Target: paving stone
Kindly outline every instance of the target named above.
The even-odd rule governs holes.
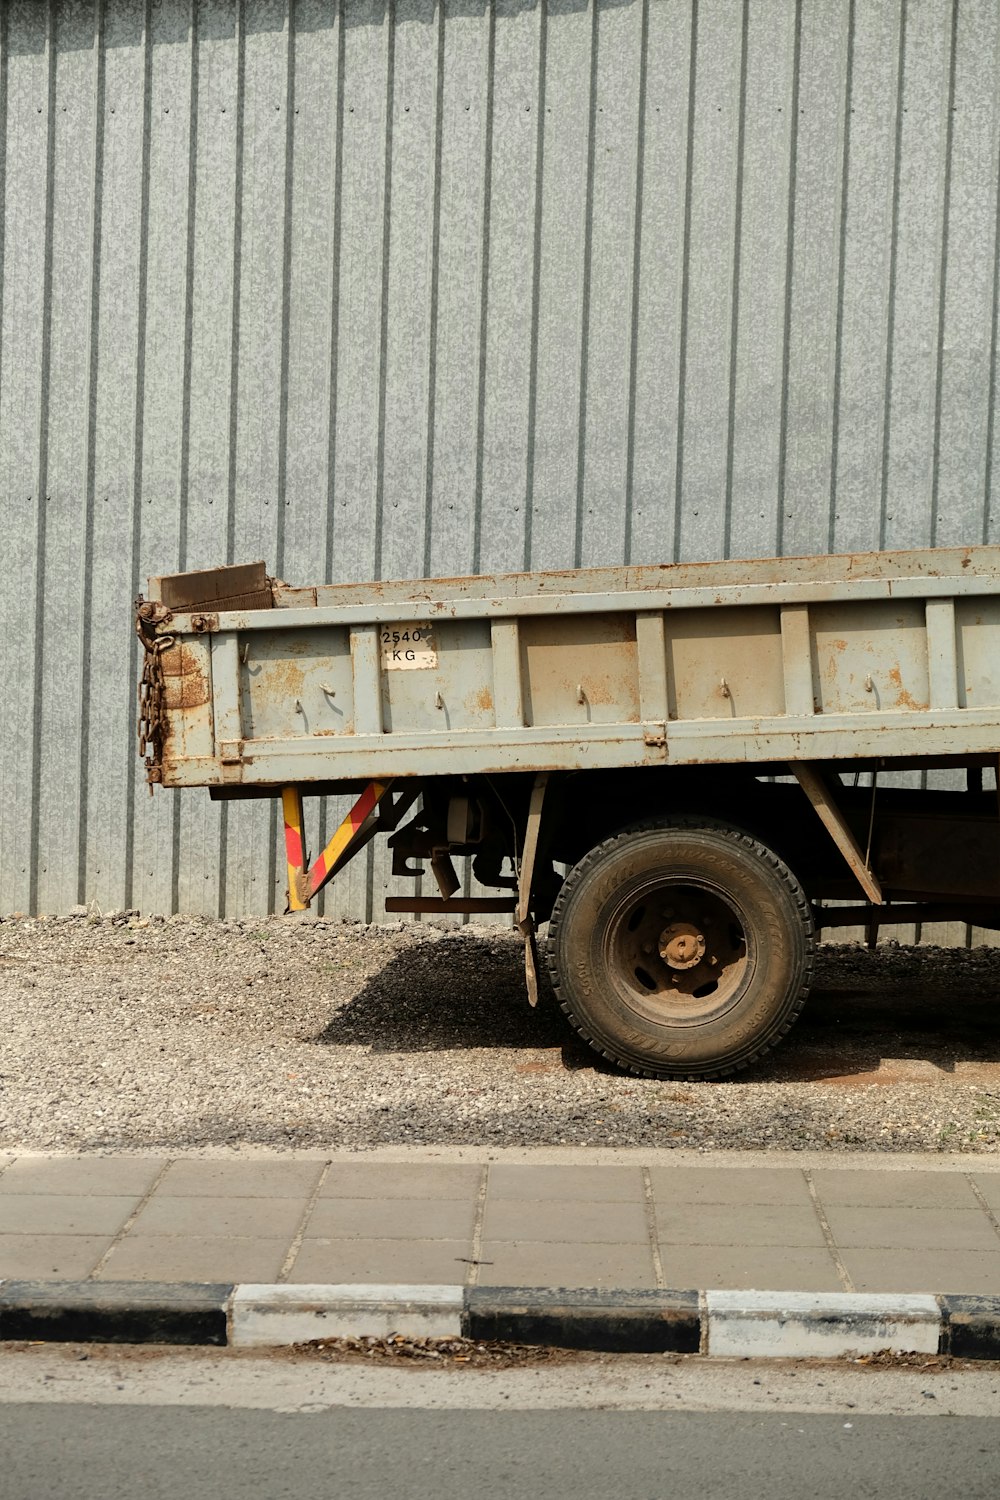
[[[164,1159],[149,1158],[76,1156],[72,1157],[26,1157],[15,1160],[0,1177],[0,1195],[15,1193],[75,1195],[80,1197],[133,1195],[138,1198],[147,1192],[164,1165]]]
[[[973,1179],[989,1205],[995,1216],[1000,1217],[1000,1172],[994,1173],[974,1172]]]
[[[699,1289],[838,1291],[844,1288],[828,1250],[771,1246],[743,1246],[671,1246],[660,1249],[664,1276],[668,1287]]]
[[[237,1237],[129,1235],[112,1250],[97,1280],[149,1280],[207,1282],[266,1282],[275,1280],[283,1264],[288,1245],[285,1240]]]
[[[1000,1296],[1000,1254],[965,1250],[942,1250],[858,1249],[852,1248],[840,1251],[857,1290],[876,1292],[926,1292],[934,1295],[972,1293]]]
[[[633,1289],[655,1287],[656,1280],[649,1248],[645,1245],[582,1243],[576,1241],[558,1242],[514,1242],[488,1241],[483,1248],[479,1279],[482,1285],[525,1287],[584,1287]]]
[[[808,1207],[811,1201],[806,1179],[798,1168],[673,1168],[668,1166],[651,1168],[650,1176],[654,1199],[658,1205],[712,1204],[738,1206],[793,1205]]]
[[[287,1244],[299,1228],[306,1205],[306,1198],[243,1198],[165,1197],[155,1194],[139,1213],[131,1232],[140,1235],[207,1236],[283,1238]]]
[[[927,1171],[873,1171],[842,1169],[817,1169],[812,1173],[813,1181],[824,1208],[835,1205],[856,1206],[948,1208],[973,1209],[977,1207],[977,1201],[964,1174]]]
[[[475,1218],[475,1201],[429,1200],[395,1198],[385,1201],[374,1199],[340,1199],[317,1201],[306,1227],[306,1237],[397,1239],[418,1238],[471,1239]]]
[[[819,1221],[811,1205],[723,1205],[703,1203],[663,1207],[658,1203],[656,1213],[657,1234],[661,1245],[672,1244],[719,1246],[751,1246],[824,1247],[825,1241]]]
[[[489,1166],[488,1199],[557,1200],[643,1203],[644,1189],[640,1167],[626,1166],[540,1166],[503,1163]]]
[[[141,1199],[137,1196],[100,1196],[88,1197],[65,1194],[28,1194],[8,1193],[0,1196],[0,1233],[72,1235],[115,1235]]]
[[[157,1196],[257,1198],[307,1197],[313,1191],[325,1164],[319,1159],[304,1161],[230,1161],[180,1160],[172,1162],[157,1189]]]
[[[0,1280],[9,1278],[41,1280],[53,1279],[66,1280],[83,1278],[89,1275],[112,1242],[112,1236],[42,1234],[0,1234]]]
[[[827,1217],[838,1248],[852,1247],[897,1249],[936,1249],[996,1252],[1000,1247],[1000,1241],[985,1214],[980,1210],[932,1208],[896,1208],[874,1209],[834,1205],[827,1208]]]
[[[646,1243],[648,1236],[644,1206],[638,1203],[606,1202],[500,1200],[494,1201],[487,1198],[483,1233],[492,1240],[527,1241],[578,1241],[582,1243]]]
[[[470,1249],[465,1239],[317,1239],[304,1240],[287,1280],[291,1282],[332,1283],[462,1285],[468,1276]]]
[[[479,1164],[362,1162],[333,1162],[320,1189],[320,1199],[331,1197],[358,1198],[395,1198],[476,1199],[483,1170]]]

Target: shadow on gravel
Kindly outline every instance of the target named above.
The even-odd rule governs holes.
[[[813,992],[796,1026],[775,1053],[739,1079],[784,1082],[804,1081],[887,1084],[951,1075],[960,1080],[1000,1085],[1000,950],[885,947],[871,954],[862,948],[828,946],[819,950]],[[524,1073],[579,1068],[615,1072],[570,1031],[546,982],[536,1011],[527,1005],[520,947],[515,943],[457,935],[414,947],[393,959],[340,1009],[314,1039],[320,1044],[365,1046],[376,1052],[434,1051],[485,1048],[520,1049],[526,1056],[514,1065]]]
[[[871,953],[861,948],[830,946],[819,949],[813,990],[796,1028],[775,1055],[755,1067],[755,1077],[777,1081],[815,1081],[884,1084],[927,1081],[945,1074],[962,1081],[1000,1084],[1000,950],[888,946]]]
[[[519,1066],[526,1072],[583,1067],[614,1071],[574,1035],[563,1018],[547,979],[542,975],[540,1002],[534,1010],[527,1003],[521,944],[455,935],[437,942],[419,945],[392,959],[329,1022],[315,1040],[321,1044],[365,1046],[376,1052],[453,1050],[483,1048],[523,1049],[528,1055]]]

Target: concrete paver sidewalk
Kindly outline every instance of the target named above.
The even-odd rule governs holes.
[[[898,1157],[826,1158],[807,1167],[784,1155],[776,1163],[665,1152],[584,1153],[462,1153],[459,1160],[431,1151],[399,1153],[399,1159],[346,1153],[209,1158],[189,1156],[0,1156],[0,1278],[55,1280],[450,1284],[547,1287],[743,1289],[1000,1294],[1000,1162],[978,1156],[944,1165],[902,1166]]]

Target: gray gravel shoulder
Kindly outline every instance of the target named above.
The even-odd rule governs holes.
[[[0,1149],[185,1148],[231,1144],[363,1147],[381,1144],[560,1145],[990,1152],[1000,1148],[1000,950],[822,948],[814,995],[794,1032],[774,1056],[734,1081],[683,1084],[640,1080],[615,1073],[571,1035],[549,997],[533,1012],[525,1001],[520,941],[510,931],[472,927],[446,933],[427,925],[372,927],[275,918],[234,922],[97,916],[0,922]]]

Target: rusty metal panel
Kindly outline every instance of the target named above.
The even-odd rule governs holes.
[[[520,623],[521,678],[527,724],[536,728],[547,725],[634,724],[639,722],[639,678],[635,620],[632,615],[595,613],[582,618],[526,618]]]
[[[974,643],[980,629],[993,636],[992,607],[1000,591],[996,548],[795,559],[774,582],[775,561],[746,562],[741,584],[726,563],[445,581],[439,594],[434,580],[373,586],[365,603],[352,590],[318,589],[316,606],[171,615],[151,604],[174,684],[167,698],[169,744],[161,772],[164,785],[286,784],[359,778],[648,765],[997,754],[1000,732],[995,707],[970,707],[964,653],[985,673],[990,669]],[[212,754],[185,751],[189,645],[211,638],[215,745]],[[957,626],[956,597],[979,608]],[[204,693],[192,683],[190,703],[200,713]],[[353,711],[336,723],[338,693]]]
[[[980,599],[973,601],[958,601],[956,607],[959,703],[963,707],[985,707],[1000,701],[1000,683],[996,682],[995,663],[1000,657],[1000,605],[996,600]]]
[[[247,658],[241,673],[242,721],[247,737],[253,739],[302,733],[326,736],[355,733],[354,688],[348,629],[325,630],[321,636],[307,630],[286,632],[253,640],[252,660],[247,642]]]
[[[383,629],[380,671],[382,723],[388,734],[398,726],[408,733],[422,729],[435,733],[490,728],[495,725],[492,646],[489,622],[479,621],[444,622],[429,633],[401,621],[402,631]],[[391,641],[398,634],[421,635],[422,639],[412,651]]]
[[[162,653],[161,661],[164,681],[163,702],[169,719],[170,733],[164,751],[167,763],[196,762],[214,756],[218,733],[220,703],[213,696],[213,677],[208,638],[196,636],[179,640],[174,647]],[[169,777],[169,764],[165,774]]]
[[[879,713],[902,709],[917,711],[930,709],[930,692],[924,604],[920,601],[900,600],[889,609],[877,604],[825,604],[810,610],[813,639],[813,672],[818,711],[824,713]]]
[[[272,594],[264,563],[255,563],[195,571],[149,579],[151,591],[168,609],[182,611],[197,607],[201,612],[222,609],[256,609],[272,607]]]
[[[768,717],[785,712],[785,681],[780,612],[775,608],[752,606],[745,609],[722,608],[702,611],[681,610],[666,619],[668,663],[668,717],[672,719],[749,718]]]

